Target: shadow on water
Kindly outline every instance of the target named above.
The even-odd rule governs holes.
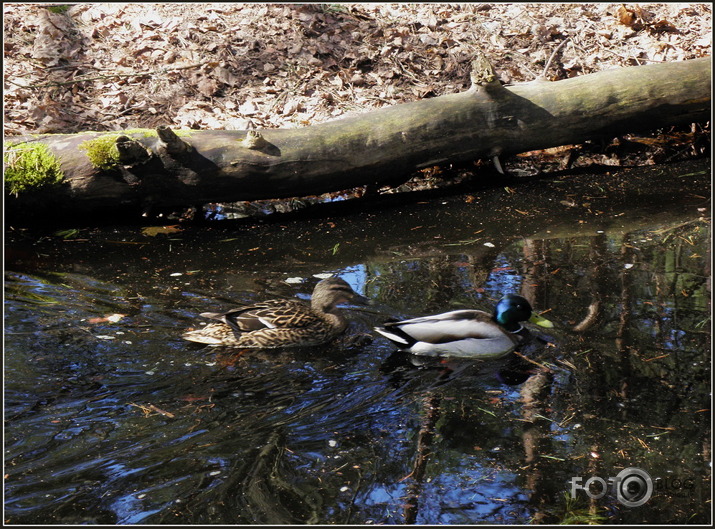
[[[619,172],[599,179],[564,178],[454,196],[394,208],[287,220],[281,218],[152,232],[136,228],[81,229],[70,239],[9,229],[6,244],[5,309],[5,521],[13,524],[142,523],[169,524],[566,523],[706,523],[710,521],[710,245],[709,162]],[[321,273],[337,273],[377,304],[369,311],[347,310],[350,326],[345,337],[324,347],[243,352],[201,347],[178,338],[184,329],[197,325],[199,313],[268,297],[307,297]],[[515,355],[488,362],[425,359],[397,353],[370,329],[389,317],[413,316],[468,307],[488,310],[506,292],[522,293],[557,326]],[[601,499],[571,487],[570,478],[613,477],[628,467],[643,469],[652,477],[652,497],[641,507],[628,507],[612,486]]]

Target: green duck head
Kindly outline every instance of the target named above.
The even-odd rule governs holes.
[[[507,294],[499,301],[494,310],[493,319],[509,331],[515,332],[520,329],[519,321],[528,321],[537,325],[548,328],[553,327],[553,323],[535,313],[527,300],[521,296],[513,294]]]

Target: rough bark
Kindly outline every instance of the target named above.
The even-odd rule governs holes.
[[[176,207],[209,203],[311,195],[365,185],[391,183],[425,167],[575,143],[678,124],[709,120],[710,116],[711,62],[709,58],[612,70],[556,82],[536,81],[503,88],[481,65],[475,67],[470,91],[399,105],[305,128],[250,131],[184,131],[179,137],[166,127],[153,131],[43,135],[7,139],[11,147],[44,143],[59,160],[65,182],[8,195],[6,185],[6,214],[11,217],[33,211],[53,215],[64,213],[136,213],[153,206]],[[115,147],[108,159],[90,160],[87,140],[109,140]]]

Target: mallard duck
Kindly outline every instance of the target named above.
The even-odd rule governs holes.
[[[524,297],[508,293],[498,302],[492,315],[480,310],[459,310],[400,321],[388,321],[381,327],[375,327],[376,331],[387,338],[400,349],[419,355],[472,358],[498,358],[514,350],[528,335],[528,331],[519,323],[527,320],[540,326],[549,328],[553,326],[552,322],[534,313],[530,304]]]
[[[310,307],[297,300],[269,300],[236,308],[224,313],[202,313],[201,316],[219,321],[221,323],[211,323],[200,329],[187,332],[182,335],[183,339],[205,344],[244,348],[273,348],[293,346],[311,346],[323,344],[336,337],[346,329],[347,323],[343,315],[336,307],[339,303],[346,302],[366,304],[368,300],[355,292],[345,280],[332,276],[317,283],[312,294]]]

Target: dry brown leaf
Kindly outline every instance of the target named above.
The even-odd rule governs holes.
[[[166,234],[166,235],[180,232],[182,229],[176,225],[171,226],[156,226],[146,227],[142,229],[142,234],[149,236],[155,236],[161,234]]]
[[[617,10],[616,15],[620,23],[627,26],[631,26],[636,22],[637,16],[634,10],[628,8],[624,5],[621,5]]]
[[[214,80],[209,78],[203,77],[197,84],[197,90],[202,94],[208,97],[213,96],[218,90],[218,83]]]
[[[662,19],[652,24],[648,25],[648,29],[654,32],[669,32],[678,33],[678,29],[670,22],[664,19]]]
[[[103,317],[91,318],[87,320],[89,324],[90,323],[96,324],[97,323],[104,323],[106,322],[117,323],[127,315],[123,314],[111,314]]]
[[[469,65],[476,41],[488,51],[502,78],[515,83],[532,80],[550,54],[555,35],[572,35],[574,46],[566,46],[560,59],[562,76],[581,75],[606,68],[625,66],[635,57],[661,61],[683,60],[710,54],[712,22],[710,6],[701,4],[472,4],[356,4],[332,13],[321,7],[272,4],[77,4],[57,17],[32,4],[13,3],[4,5],[5,27],[5,79],[27,86],[84,75],[146,71],[180,63],[209,65],[203,70],[204,84],[189,71],[173,71],[152,76],[93,81],[54,93],[50,101],[42,101],[43,93],[5,83],[5,122],[8,133],[38,132],[37,128],[70,127],[60,132],[154,126],[162,118],[179,126],[204,127],[250,118],[257,127],[285,127],[313,123],[423,97],[467,89]],[[297,107],[284,102],[283,113],[277,112],[276,97],[293,92]],[[114,107],[130,110],[109,116],[100,111]],[[130,101],[147,101],[143,108],[125,106]],[[68,38],[69,27],[81,38]],[[241,109],[237,107],[249,101],[256,103]],[[196,105],[184,105],[190,96]]]

